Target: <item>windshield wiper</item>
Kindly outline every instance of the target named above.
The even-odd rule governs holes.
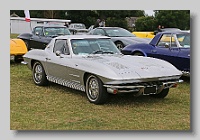
[[[110,54],[114,54],[114,52],[112,51],[107,51],[98,50],[94,51],[90,54],[95,54],[99,53],[103,54],[107,53]]]

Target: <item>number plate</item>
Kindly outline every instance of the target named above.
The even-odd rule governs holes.
[[[144,94],[143,92],[144,96],[146,93],[146,95],[150,94],[154,93],[152,94],[156,93],[156,86],[151,86],[153,87],[146,87],[144,90]]]

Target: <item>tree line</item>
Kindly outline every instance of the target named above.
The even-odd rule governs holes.
[[[154,10],[154,16],[150,16],[146,15],[144,10],[30,10],[30,17],[33,18],[40,18],[61,19],[68,19],[72,21],[72,23],[83,23],[85,24],[87,28],[92,25],[94,25],[97,19],[105,19],[106,23],[106,26],[116,26],[124,28],[133,31],[152,31],[156,29],[158,25],[162,25],[165,27],[169,27],[178,28],[184,30],[189,30],[190,28],[190,10]],[[136,17],[135,26],[130,27],[128,24],[126,18],[128,17]],[[10,15],[14,13],[21,17],[24,17],[24,10],[10,10]]]

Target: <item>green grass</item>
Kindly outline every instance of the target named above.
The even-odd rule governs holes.
[[[10,38],[13,39],[14,38],[18,38],[16,37],[20,34],[10,34]]]
[[[187,79],[176,88],[170,89],[169,95],[164,99],[155,99],[148,96],[136,97],[129,95],[112,95],[107,104],[101,105],[95,105],[88,102],[85,93],[67,88],[56,84],[51,83],[50,85],[45,87],[37,86],[33,83],[31,71],[26,66],[21,64],[11,63],[10,66],[10,129],[13,130],[182,130],[186,131],[190,130],[190,81]]]

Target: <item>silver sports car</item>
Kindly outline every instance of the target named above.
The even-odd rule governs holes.
[[[86,92],[89,102],[96,104],[102,104],[106,102],[109,94],[125,93],[129,92],[136,96],[144,95],[148,95],[159,98],[163,98],[167,96],[170,88],[172,87],[176,87],[177,83],[181,81],[180,79],[182,72],[177,69],[170,63],[159,59],[140,56],[135,56],[123,55],[109,37],[94,35],[66,35],[53,38],[44,50],[35,49],[31,50],[25,54],[23,64],[26,64],[33,71],[33,80],[35,84],[40,86],[47,85],[49,81],[57,83],[67,87],[79,90]]]

